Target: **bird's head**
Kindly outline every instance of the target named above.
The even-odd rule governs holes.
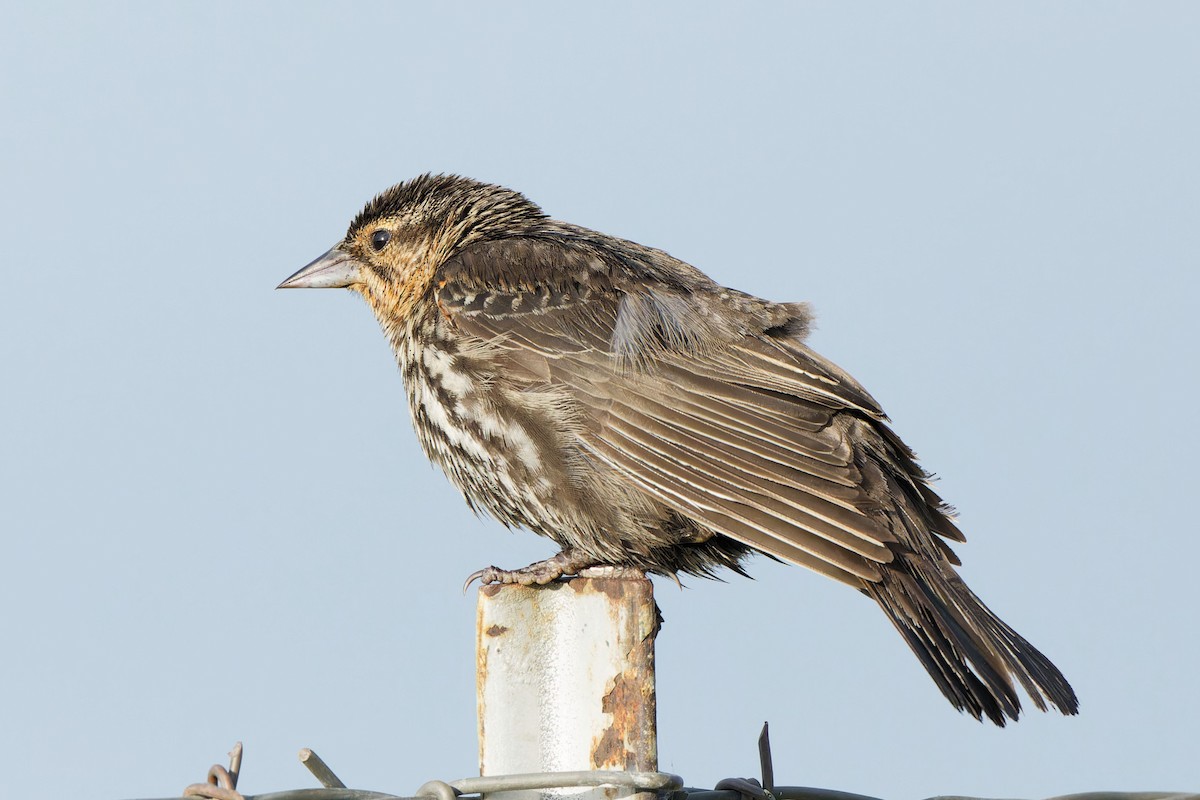
[[[363,295],[381,321],[396,323],[408,317],[416,304],[430,291],[438,268],[460,251],[477,242],[522,235],[546,218],[540,208],[515,191],[457,176],[428,174],[394,186],[372,199],[351,223],[343,240],[281,283],[278,288],[349,288]]]

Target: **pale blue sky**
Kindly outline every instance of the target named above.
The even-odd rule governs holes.
[[[1079,718],[1033,714],[1003,732],[955,714],[872,603],[805,570],[755,561],[755,581],[659,583],[660,765],[697,785],[756,772],[755,735],[771,720],[778,780],[903,799],[953,793],[1030,798],[1091,789],[1200,790],[1194,727],[1200,717],[1196,406],[1200,232],[1200,5],[1092,2],[1043,4],[346,4],[7,4],[0,27],[0,375],[0,643],[0,759],[5,797],[166,797],[195,781],[240,738],[247,746],[242,788],[251,793],[313,785],[294,753],[311,746],[352,786],[409,794],[426,780],[475,774],[473,598],[459,593],[464,575],[491,562],[515,567],[552,553],[548,542],[477,519],[418,451],[389,349],[364,305],[345,292],[273,292],[280,280],[331,245],[374,192],[424,171],[453,171],[519,188],[557,217],[669,250],[732,286],[778,300],[811,300],[820,318],[812,343],[869,387],[962,513],[964,576],[996,611],[1055,660],[1081,695]]]

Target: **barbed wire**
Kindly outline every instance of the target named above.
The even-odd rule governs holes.
[[[412,795],[398,795],[349,788],[311,748],[303,748],[299,753],[299,760],[322,786],[255,795],[244,795],[236,789],[243,758],[243,743],[237,742],[230,752],[228,767],[217,764],[209,768],[205,782],[187,785],[180,798],[163,798],[159,800],[332,800],[455,800],[478,797],[495,792],[581,788],[606,786],[632,790],[631,794],[653,794],[664,800],[881,800],[875,797],[834,790],[795,786],[775,787],[768,728],[765,723],[759,739],[761,778],[730,778],[719,781],[713,789],[686,788],[680,776],[656,772],[594,771],[552,772],[466,778],[450,782],[436,780],[425,783]],[[1088,792],[1051,797],[1044,800],[1200,800],[1200,793],[1170,792]],[[988,800],[956,795],[941,795],[927,800]]]

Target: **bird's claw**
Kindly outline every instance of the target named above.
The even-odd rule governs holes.
[[[517,570],[505,570],[492,566],[477,571],[468,576],[463,586],[464,595],[477,579],[484,586],[491,584],[516,584],[526,586],[539,586],[548,584],[566,575],[577,575],[581,569],[592,565],[588,562],[581,560],[569,553],[564,551],[549,559],[539,561]]]
[[[464,583],[462,588],[463,594],[466,594],[472,584],[477,580],[481,581],[481,585],[487,585],[494,581],[487,578],[488,573],[497,569],[493,566],[487,568],[475,571],[468,576]]]

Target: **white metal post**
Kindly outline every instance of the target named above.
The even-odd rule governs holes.
[[[639,574],[628,577],[610,570],[540,587],[489,585],[479,590],[477,638],[477,672],[480,772],[483,776],[573,770],[623,770],[654,773],[657,769],[654,660],[654,641],[659,623],[650,580]],[[489,800],[534,800],[538,798],[569,797],[573,800],[608,800],[635,795],[635,790],[603,787],[490,793]]]

